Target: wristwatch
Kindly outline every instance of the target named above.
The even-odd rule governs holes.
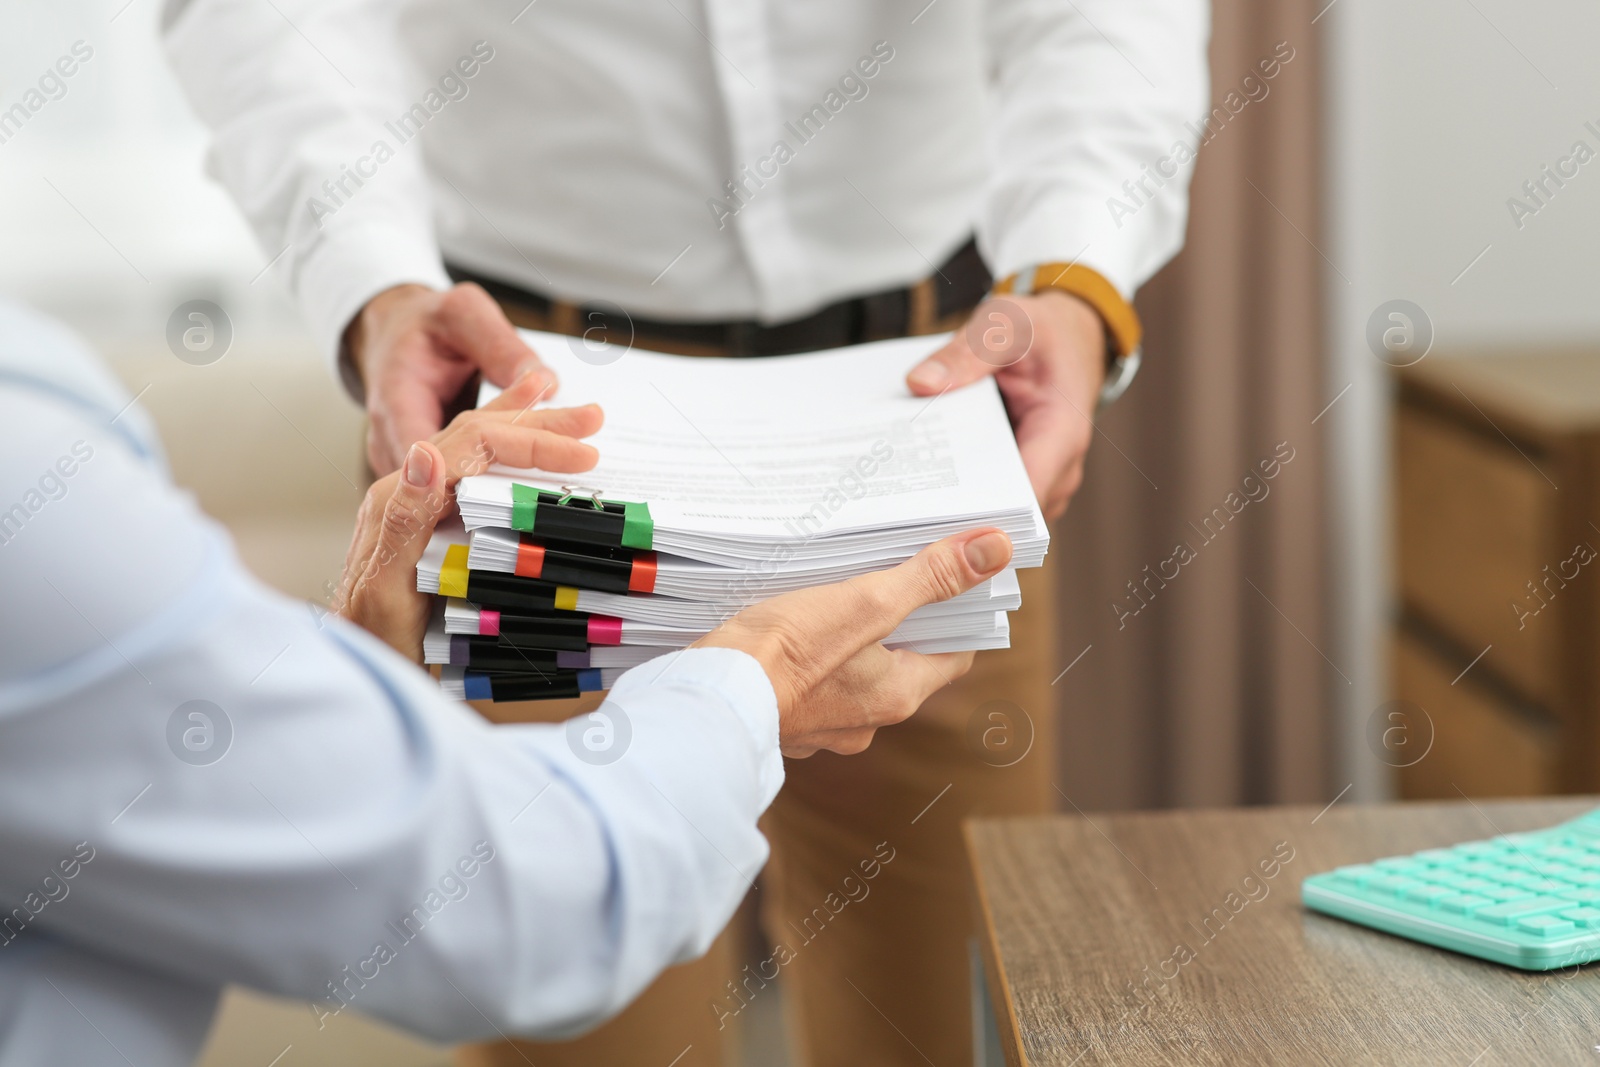
[[[1028,266],[998,282],[991,291],[991,295],[1033,295],[1044,289],[1057,289],[1079,297],[1096,310],[1105,325],[1107,357],[1106,375],[1099,394],[1098,405],[1103,408],[1121,397],[1136,376],[1142,360],[1142,325],[1134,308],[1102,274],[1081,264],[1052,262]]]

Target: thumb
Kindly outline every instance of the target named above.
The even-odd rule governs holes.
[[[698,641],[692,647],[730,647],[746,651],[760,661],[779,695],[780,705],[796,694],[805,693],[863,650],[885,639],[910,613],[920,607],[954,597],[998,573],[1012,560],[1012,544],[1002,531],[989,527],[949,537],[929,546],[899,566],[838,583],[784,594],[745,609]]]
[[[955,334],[948,343],[921,362],[908,374],[907,383],[914,395],[934,395],[951,388],[960,388],[1013,364],[1027,354],[1033,339],[1032,323],[1023,307],[1013,301],[998,298],[988,300],[978,306],[962,329]]]
[[[537,372],[529,376],[540,378],[536,389],[547,396],[556,390],[556,374],[542,364],[535,352],[523,340],[498,304],[484,289],[473,283],[460,283],[446,293],[438,308],[436,322],[441,338],[456,352],[478,366],[489,381],[501,387],[508,386],[524,373]]]
[[[443,454],[432,442],[418,441],[412,445],[406,454],[394,492],[386,504],[372,562],[378,568],[398,567],[401,574],[412,574],[438,522],[449,509],[450,499],[445,489],[446,463]]]
[[[806,644],[800,663],[789,664],[802,692],[868,647],[884,640],[917,608],[951,598],[994,576],[1009,563],[1013,550],[1007,535],[990,527],[949,537],[929,546],[901,565],[836,584],[788,594],[762,604],[790,620],[791,631],[800,619]]]
[[[994,576],[1010,562],[1013,548],[1008,537],[998,529],[986,528],[941,539],[898,567],[865,575],[848,583],[862,596],[863,603],[846,618],[838,620],[838,630],[859,645],[884,639],[915,609],[952,598]]]

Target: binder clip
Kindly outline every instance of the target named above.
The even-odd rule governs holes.
[[[653,551],[636,553],[626,548],[613,549],[597,547],[583,553],[563,551],[549,547],[523,534],[518,545],[514,574],[525,579],[534,579],[558,585],[622,594],[653,592],[657,573],[657,556]]]
[[[653,521],[646,503],[612,501],[601,498],[600,491],[579,486],[563,486],[560,492],[512,483],[512,527],[518,531],[535,534],[544,540],[573,542],[582,545],[649,550],[653,547]]]
[[[445,668],[453,675],[459,670],[459,683],[467,700],[507,701],[570,698],[602,688],[602,677],[599,669],[562,670],[547,672],[500,672]]]
[[[618,645],[622,643],[622,621],[614,617],[571,611],[560,611],[513,614],[481,609],[479,631],[480,635],[497,637],[502,645],[525,649],[556,651],[585,651],[594,645]]]
[[[450,665],[480,669],[530,673],[549,672],[560,669],[559,654],[553,650],[524,649],[501,643],[497,636],[451,635],[449,658]]]

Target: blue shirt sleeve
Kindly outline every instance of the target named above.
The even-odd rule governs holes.
[[[428,675],[361,631],[266,589],[241,569],[223,532],[171,485],[151,452],[110,421],[111,405],[9,374],[0,356],[0,519],[0,759],[0,973],[0,1021],[7,993],[26,986],[30,938],[115,964],[110,970],[206,991],[231,981],[314,1002],[320,1015],[357,1009],[445,1042],[504,1032],[555,1037],[591,1026],[627,1003],[665,966],[703,952],[729,918],[768,853],[755,822],[782,783],[775,695],[756,661],[730,649],[689,650],[636,668],[620,681],[597,717],[565,726],[494,726],[442,695]],[[83,1024],[63,1003],[62,1027]],[[41,365],[73,355],[41,350]]]

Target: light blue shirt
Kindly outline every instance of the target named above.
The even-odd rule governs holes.
[[[597,717],[572,726],[494,726],[442,695],[427,675],[360,630],[266,589],[239,566],[225,533],[169,482],[149,421],[79,341],[48,320],[0,301],[0,1000],[0,1064],[183,1064],[201,1049],[221,986],[230,981],[309,1001],[318,1017],[355,1009],[446,1043],[512,1034],[558,1037],[593,1025],[629,1002],[664,966],[703,953],[731,915],[768,852],[755,823],[782,783],[775,696],[757,662],[731,649],[690,650],[629,671]]]

